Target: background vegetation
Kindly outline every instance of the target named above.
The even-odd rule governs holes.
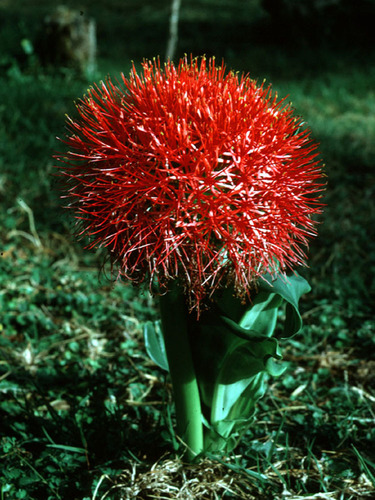
[[[0,462],[0,499],[62,499],[235,498],[342,499],[375,498],[375,325],[374,321],[375,217],[375,55],[370,40],[374,1],[306,1],[182,0],[177,58],[185,53],[214,55],[235,70],[248,72],[260,82],[266,79],[281,96],[288,94],[297,112],[305,118],[320,144],[328,181],[325,212],[318,237],[309,248],[309,269],[302,271],[313,287],[301,304],[305,326],[303,333],[283,346],[288,369],[280,379],[271,380],[268,395],[261,401],[254,423],[231,456],[210,457],[198,465],[184,465],[174,451],[173,410],[169,379],[146,358],[142,336],[142,322],[158,318],[154,303],[145,292],[140,293],[125,283],[115,283],[98,271],[103,255],[83,250],[71,235],[71,221],[62,208],[53,175],[53,152],[62,147],[54,138],[64,133],[64,113],[74,114],[74,100],[83,94],[92,80],[129,71],[131,62],[165,53],[170,5],[168,0],[81,1],[82,11],[97,20],[99,53],[97,74],[84,78],[68,68],[41,68],[34,47],[43,17],[53,6],[52,0],[11,2],[0,0]]]

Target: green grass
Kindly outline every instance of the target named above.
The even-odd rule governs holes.
[[[199,464],[185,465],[174,451],[173,410],[170,380],[147,359],[142,338],[142,323],[157,318],[157,309],[147,293],[108,279],[108,265],[100,272],[103,254],[83,250],[71,234],[71,221],[61,206],[53,175],[53,151],[62,147],[54,137],[63,135],[65,114],[74,112],[73,100],[86,91],[89,82],[70,71],[41,70],[33,60],[20,60],[20,39],[34,37],[38,20],[48,10],[49,2],[19,2],[5,7],[1,1],[0,114],[0,462],[0,499],[55,499],[188,498],[341,499],[374,498],[375,456],[374,452],[375,430],[375,326],[374,322],[375,274],[374,194],[375,123],[374,68],[372,59],[364,60],[359,49],[292,47],[256,40],[265,20],[256,2],[191,2],[183,3],[179,52],[214,53],[220,59],[224,56],[229,66],[271,83],[280,96],[286,95],[310,126],[320,144],[328,178],[325,211],[317,239],[311,243],[308,269],[302,271],[312,285],[312,292],[302,299],[301,308],[305,325],[303,333],[282,345],[289,370],[279,379],[270,381],[269,391],[260,403],[253,424],[230,457],[209,457]],[[98,77],[129,70],[131,61],[165,52],[168,2],[111,2],[86,7],[97,17],[100,42]],[[248,37],[251,18],[259,21]],[[215,20],[210,12],[219,5]]]

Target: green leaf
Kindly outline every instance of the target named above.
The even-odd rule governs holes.
[[[83,448],[75,447],[66,445],[52,444],[47,444],[46,446],[47,448],[51,448],[60,449],[68,452],[77,453],[86,454],[86,450]]]
[[[169,369],[164,340],[161,328],[161,321],[159,320],[153,323],[149,322],[145,323],[144,328],[144,334],[145,344],[146,350],[151,359],[161,368],[169,372]]]
[[[210,418],[210,431],[206,439],[206,444],[211,450],[225,448],[228,452],[235,443],[235,433],[241,432],[249,426],[255,410],[256,402],[265,394],[268,375],[278,376],[284,371],[284,367],[277,366],[274,362],[274,358],[281,358],[277,339],[259,336],[246,340],[236,337],[228,331],[223,331],[223,335],[231,336],[230,347],[225,353],[220,352],[221,361],[211,395],[211,400],[206,402],[211,409]],[[198,376],[202,393],[208,394],[207,388],[202,388],[202,377]]]
[[[246,329],[253,329],[261,335],[269,337],[272,335],[276,326],[278,309],[283,302],[282,298],[274,293],[260,291],[255,297],[251,306],[244,314],[239,323],[240,326]]]
[[[269,342],[272,339],[267,339],[262,342],[249,342],[238,344],[234,350],[226,355],[217,379],[213,396],[211,418],[212,423],[232,417],[236,418],[238,416],[234,410],[240,399],[241,395],[251,387],[253,397],[245,403],[247,416],[251,413],[254,405],[254,401],[258,400],[263,394],[261,381],[259,376],[262,372],[266,373],[266,363],[269,356],[277,356],[277,341]]]
[[[286,318],[284,326],[283,338],[291,337],[300,331],[302,327],[302,319],[298,309],[299,305],[299,301],[302,295],[309,292],[312,289],[306,280],[296,273],[288,276],[280,275],[274,280],[271,275],[265,275],[262,280],[259,281],[259,290],[276,294],[286,301]]]
[[[235,434],[241,433],[250,425],[257,401],[265,394],[268,376],[280,376],[286,368],[275,361],[282,357],[277,340],[272,336],[276,327],[279,308],[285,300],[287,305],[284,335],[289,336],[298,332],[303,324],[298,309],[298,303],[302,294],[310,290],[308,283],[298,275],[287,277],[278,277],[272,280],[271,276],[266,276],[264,282],[259,283],[258,293],[253,298],[252,303],[245,306],[234,303],[233,293],[226,292],[216,302],[216,309],[202,315],[197,332],[192,339],[192,348],[206,421],[209,430],[206,436],[206,446],[211,450],[231,449],[235,442]]]
[[[271,357],[269,357],[266,362],[265,364],[266,370],[268,374],[274,377],[278,377],[280,376],[286,371],[287,367],[286,365],[281,364],[276,361]]]
[[[284,370],[269,360],[281,357],[277,340],[266,335],[261,335],[255,328],[260,309],[253,316],[254,321],[250,321],[250,314],[247,315],[247,320],[253,330],[244,328],[237,324],[229,318],[212,313],[204,316],[199,324],[199,342],[192,342],[193,355],[205,416],[209,430],[206,436],[206,446],[210,451],[224,449],[229,450],[236,444],[235,434],[247,428],[251,422],[256,403],[265,393],[268,374],[276,376],[281,374]],[[272,300],[261,300],[266,310],[262,313],[269,315],[273,321],[275,315],[273,309],[266,306],[272,303]]]

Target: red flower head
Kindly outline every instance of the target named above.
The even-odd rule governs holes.
[[[159,61],[144,62],[142,74],[133,69],[128,80],[123,76],[123,87],[108,80],[90,89],[78,105],[79,120],[69,119],[69,134],[65,139],[71,151],[58,157],[63,162],[62,171],[69,179],[69,197],[80,221],[81,233],[91,237],[91,246],[107,246],[122,275],[135,282],[157,282],[163,290],[169,281],[178,277],[184,284],[192,307],[198,307],[203,297],[212,295],[219,285],[232,283],[240,296],[245,294],[263,274],[287,269],[304,263],[305,255],[301,247],[307,245],[307,238],[316,234],[311,216],[322,211],[318,194],[323,188],[316,146],[310,139],[308,130],[300,130],[301,120],[293,116],[291,108],[272,96],[270,89],[257,86],[249,77],[225,72],[225,67],[216,67],[214,60],[184,58],[176,68],[171,61],[162,68]]]

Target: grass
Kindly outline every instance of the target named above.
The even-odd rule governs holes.
[[[319,140],[328,178],[327,205],[317,239],[310,245],[310,267],[303,272],[313,287],[301,304],[305,326],[303,333],[283,345],[288,371],[279,379],[271,380],[268,393],[261,401],[253,424],[231,456],[208,457],[199,464],[185,465],[175,450],[174,419],[170,382],[146,357],[142,335],[142,323],[157,318],[156,307],[148,295],[124,283],[113,283],[99,267],[103,255],[83,250],[71,235],[71,221],[61,208],[53,177],[52,152],[60,147],[54,136],[63,134],[64,114],[73,112],[73,102],[90,84],[70,71],[41,70],[32,59],[24,60],[19,48],[21,38],[33,39],[39,19],[51,4],[47,1],[34,5],[24,0],[12,5],[1,2],[0,113],[0,235],[1,247],[0,272],[0,499],[115,499],[183,498],[209,499],[224,498],[353,499],[375,497],[375,388],[374,273],[375,269],[374,200],[375,109],[373,60],[362,58],[360,49],[293,47],[253,39],[265,22],[256,2],[237,2],[232,9],[227,2],[183,2],[179,52],[214,52],[234,69],[249,71],[256,79],[271,81],[280,95],[288,94]],[[98,78],[130,68],[130,62],[165,51],[168,2],[112,2],[90,5],[90,12],[97,17],[100,42]],[[213,6],[220,6],[215,23],[211,14]],[[255,21],[252,37],[247,35],[251,20]],[[124,44],[123,26],[128,36]]]

